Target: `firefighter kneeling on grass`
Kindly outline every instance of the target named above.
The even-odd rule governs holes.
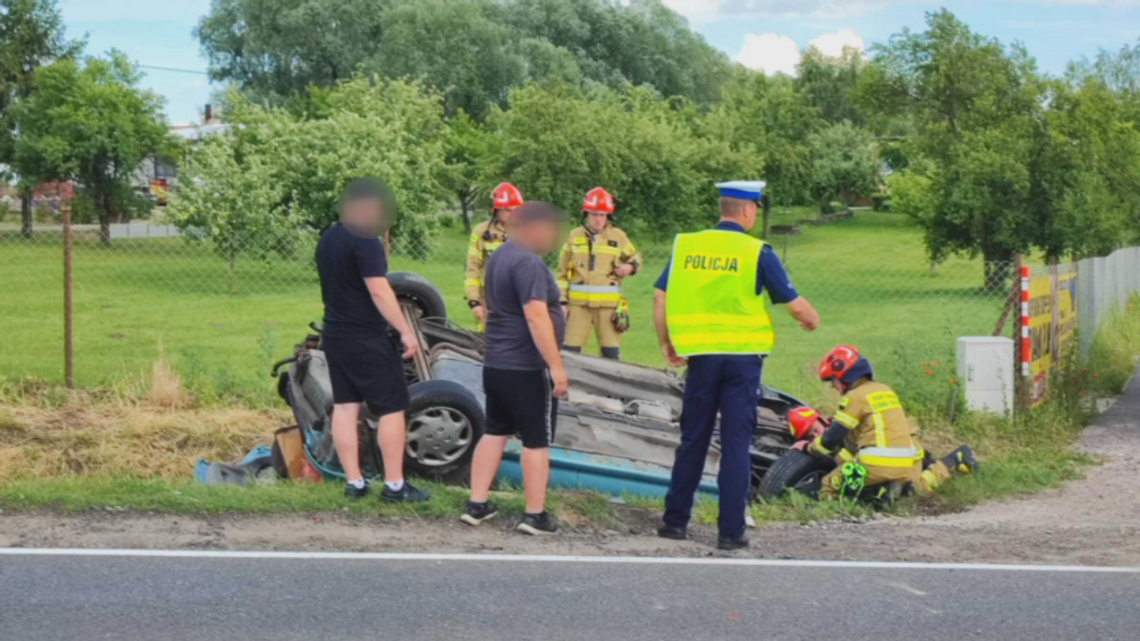
[[[621,284],[624,279],[639,272],[645,261],[624,232],[613,224],[614,200],[604,188],[597,187],[587,193],[583,206],[584,224],[572,231],[562,251],[557,281],[562,289],[562,302],[568,317],[564,349],[580,353],[588,341],[592,328],[596,334],[602,357],[620,361],[621,335],[630,329],[629,304],[622,294]]]
[[[823,498],[859,498],[884,503],[911,492],[929,493],[956,474],[976,471],[978,464],[970,448],[964,445],[937,461],[924,452],[895,392],[885,384],[875,381],[871,363],[854,347],[840,346],[833,349],[820,364],[820,380],[829,383],[843,395],[833,419],[827,424],[811,408],[800,408],[789,413],[789,423],[794,436],[800,440],[794,447],[818,456],[835,457],[838,466],[823,479],[821,494]]]

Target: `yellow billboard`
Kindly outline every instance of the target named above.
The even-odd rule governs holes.
[[[1035,403],[1045,396],[1050,375],[1061,365],[1078,325],[1077,271],[1072,271],[1064,274],[1037,276],[1029,281],[1028,320],[1030,353],[1029,358],[1029,374],[1032,379],[1029,395],[1030,402]]]

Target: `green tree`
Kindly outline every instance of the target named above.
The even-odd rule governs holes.
[[[70,40],[66,39],[62,18],[54,0],[0,0],[0,165],[13,165],[15,158],[16,132],[13,109],[20,100],[28,98],[35,89],[34,75],[38,69],[57,60],[75,58],[85,46],[84,40]],[[21,186],[21,229],[24,237],[31,237],[33,222],[31,200],[35,185],[24,180]]]
[[[861,127],[866,123],[864,114],[857,103],[855,97],[866,61],[861,51],[852,47],[845,47],[840,57],[827,56],[813,46],[809,46],[803,53],[798,65],[794,86],[807,105],[814,108],[822,119],[831,125],[846,121]]]
[[[237,260],[243,255],[264,261],[275,254],[286,258],[292,254],[300,239],[298,230],[304,225],[287,206],[288,185],[281,181],[271,165],[272,159],[257,153],[236,154],[234,137],[214,136],[202,141],[189,150],[180,177],[183,186],[172,199],[168,214],[189,242],[209,241],[214,249],[228,263],[231,293],[238,293]]]
[[[858,99],[873,112],[908,118],[914,130],[904,147],[915,177],[911,187],[930,190],[924,196],[907,199],[912,203],[927,203],[933,211],[899,210],[914,216],[924,227],[928,252],[934,261],[953,253],[982,254],[988,266],[987,280],[1005,276],[1005,267],[1017,252],[1027,251],[1037,237],[1031,200],[1031,171],[1036,133],[1043,102],[1043,87],[1032,60],[1020,46],[1008,50],[997,41],[975,33],[946,10],[927,14],[927,31],[916,33],[906,30],[872,49],[873,61],[863,73]]]
[[[480,172],[490,153],[492,142],[484,129],[464,112],[460,111],[457,115],[449,120],[450,135],[447,146],[447,171],[445,180],[458,201],[465,232],[470,233],[472,227],[471,214],[480,193]]]
[[[100,238],[105,246],[110,242],[109,225],[116,209],[116,196],[130,189],[130,179],[146,156],[165,151],[170,144],[160,96],[137,87],[140,76],[135,66],[121,53],[112,51],[107,58],[88,58],[82,66],[72,60],[62,60],[36,71],[35,91],[15,108],[15,122],[20,132],[15,151],[15,166],[23,178],[37,180],[75,181],[83,187],[94,202],[100,224]]]
[[[394,249],[420,257],[429,254],[438,211],[450,191],[442,181],[446,174],[445,158],[448,130],[442,116],[441,96],[416,83],[359,76],[317,96],[313,112],[303,117],[284,108],[264,108],[231,96],[232,111],[228,114],[229,132],[191,155],[186,169],[194,178],[183,181],[172,205],[175,223],[194,240],[210,240],[231,259],[244,252],[256,258],[291,252],[291,245],[282,243],[281,233],[303,229],[324,230],[337,219],[336,205],[345,184],[353,178],[366,175],[383,179],[394,192],[400,211],[394,230]],[[248,173],[250,178],[234,177],[234,173]],[[272,187],[257,187],[251,183],[266,183]]]
[[[756,165],[764,168],[762,178],[768,182],[768,194],[773,205],[802,205],[814,202],[811,151],[808,138],[824,125],[816,109],[807,104],[796,91],[792,80],[784,76],[770,77],[741,69],[725,87],[722,101],[699,126],[703,134],[725,142],[733,149],[744,154],[759,155]],[[763,225],[765,236],[771,229],[766,214]]]
[[[733,67],[728,58],[689,29],[684,19],[657,0],[634,0],[622,4],[605,0],[217,0],[195,29],[215,79],[231,81],[242,90],[279,105],[287,97],[306,96],[310,86],[329,88],[361,68],[392,78],[409,76],[422,79],[445,94],[448,114],[461,108],[480,121],[494,103],[502,106],[508,89],[529,80],[543,81],[552,76],[562,82],[602,84],[622,91],[626,84],[652,86],[666,96],[680,95],[703,104],[715,102]]]
[[[330,87],[342,80],[351,78],[360,64],[375,55],[383,34],[382,23],[385,11],[393,4],[392,0],[213,0],[209,13],[201,19],[194,33],[209,61],[211,77],[215,80],[232,82],[238,87],[261,98],[279,98],[305,94],[309,86]]]
[[[813,191],[821,206],[821,213],[828,213],[828,204],[835,198],[849,206],[857,197],[870,195],[878,185],[880,165],[873,136],[866,130],[858,128],[846,121],[828,127],[810,137],[808,142],[811,152]]]
[[[591,187],[604,186],[616,198],[622,226],[660,237],[701,224],[700,217],[714,218],[716,195],[713,183],[728,176],[758,175],[761,164],[755,154],[730,147],[725,141],[699,137],[693,126],[700,113],[682,101],[668,101],[649,88],[629,88],[624,92],[598,87],[586,92],[568,86],[552,87],[532,85],[512,91],[510,111],[496,110],[487,123],[496,145],[483,164],[484,186],[509,177],[529,198],[551,201],[573,213],[580,211],[582,197]]]
[[[402,4],[387,11],[384,20],[384,31],[379,52],[365,67],[392,78],[405,77],[422,78],[442,91],[447,112],[453,114],[460,108],[480,121],[485,117],[491,105],[504,105],[510,87],[523,81],[524,64],[511,45],[510,32],[506,26],[489,18],[483,0],[419,0]]]
[[[1131,119],[1128,91],[1112,90],[1100,76],[1089,76],[1075,84],[1055,82],[1036,138],[1037,144],[1033,173],[1033,206],[1041,236],[1037,243],[1048,257],[1060,258],[1067,252],[1089,255],[1105,255],[1124,245],[1140,241],[1140,130]]]

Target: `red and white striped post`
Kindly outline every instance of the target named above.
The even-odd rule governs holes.
[[[1021,351],[1021,366],[1022,376],[1026,378],[1031,377],[1032,346],[1030,336],[1030,311],[1029,307],[1030,293],[1030,270],[1029,266],[1021,265],[1020,270],[1021,300]]]

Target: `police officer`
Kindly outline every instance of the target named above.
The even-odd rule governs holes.
[[[476,321],[478,331],[483,331],[487,316],[487,311],[484,285],[485,267],[491,254],[507,240],[506,225],[511,213],[523,204],[521,192],[512,184],[504,182],[496,186],[491,195],[492,203],[492,218],[479,224],[472,230],[466,266],[464,285],[468,304]]]
[[[628,304],[623,297],[621,284],[624,279],[639,272],[645,261],[623,231],[613,224],[614,200],[604,188],[597,187],[587,192],[583,205],[584,224],[572,231],[562,251],[557,281],[562,289],[562,303],[569,316],[564,348],[579,353],[588,341],[591,329],[595,331],[603,357],[620,361],[621,334],[629,328]]]
[[[662,352],[671,367],[688,365],[681,418],[681,442],[677,450],[659,536],[683,540],[719,413],[721,454],[718,482],[720,508],[718,549],[746,548],[745,515],[751,476],[750,447],[757,420],[763,359],[771,351],[776,337],[761,294],[766,291],[773,304],[785,304],[788,312],[808,332],[819,327],[819,316],[810,303],[796,292],[776,254],[766,243],[746,233],[756,224],[758,206],[765,183],[760,181],[736,181],[716,185],[720,191],[720,221],[713,230],[677,235],[670,262],[657,282],[654,303],[654,320]]]

